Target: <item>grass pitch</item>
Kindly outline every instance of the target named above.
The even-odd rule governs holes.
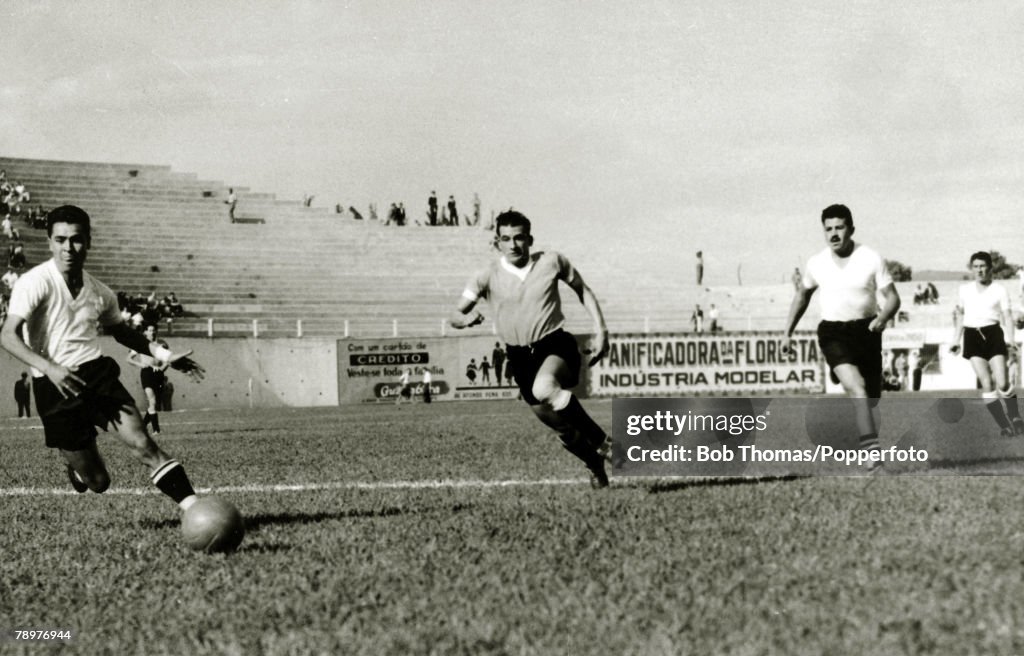
[[[72,494],[57,455],[45,449],[36,421],[0,423],[0,629],[73,629],[75,637],[60,648],[3,638],[2,653],[231,654],[386,653],[543,654],[875,654],[1024,653],[1023,488],[1019,477],[897,476],[866,478],[615,480],[610,490],[591,491],[582,468],[520,403],[450,404],[172,413],[162,416],[161,446],[184,463],[195,484],[235,503],[247,517],[247,536],[239,552],[225,557],[190,552],[180,538],[177,508],[150,486],[146,473],[110,436],[99,438],[115,483],[106,495]],[[611,426],[611,402],[586,402],[603,425]]]

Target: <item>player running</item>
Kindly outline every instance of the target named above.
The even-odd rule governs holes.
[[[498,333],[507,344],[507,369],[512,372],[523,398],[537,417],[557,433],[564,447],[583,462],[591,473],[593,487],[607,487],[609,482],[604,463],[610,453],[611,440],[602,428],[596,424],[569,390],[578,383],[581,359],[575,338],[562,328],[564,322],[558,285],[560,279],[570,287],[591,316],[595,328],[591,367],[608,353],[608,332],[596,297],[567,259],[556,252],[530,253],[533,240],[529,218],[511,209],[496,218],[496,245],[501,257],[471,278],[451,319],[451,325],[459,329],[477,325],[485,319],[475,307],[480,299],[487,299]]]
[[[993,265],[991,255],[986,252],[976,252],[970,256],[970,267],[975,281],[960,285],[957,306],[954,313],[954,337],[951,352],[955,354],[961,351],[960,343],[963,339],[962,356],[971,363],[982,388],[982,397],[988,410],[999,426],[1002,437],[1024,435],[1024,423],[1019,412],[1016,392],[1009,380],[1007,364],[1009,349],[1014,349],[1014,326],[1008,293],[1004,286],[992,281]]]
[[[89,489],[100,494],[109,487],[110,477],[96,444],[96,425],[105,429],[111,424],[120,438],[151,471],[152,483],[185,511],[197,498],[182,465],[168,456],[147,434],[131,395],[119,381],[119,367],[113,359],[101,355],[98,326],[120,343],[136,351],[150,353],[153,358],[200,381],[205,371],[188,357],[192,351],[176,354],[148,340],[123,322],[114,292],[83,269],[91,241],[90,215],[78,207],[67,205],[52,210],[47,217],[47,232],[52,258],[28,271],[13,288],[8,319],[0,331],[0,345],[33,369],[36,408],[43,422],[46,446],[61,451],[72,487],[81,494]]]
[[[144,428],[152,427],[153,436],[160,434],[159,411],[166,381],[166,370],[169,364],[157,360],[151,356],[131,350],[125,361],[141,369],[140,379],[147,401],[147,409],[142,422]],[[157,339],[157,324],[147,324],[142,333],[150,343],[156,342],[160,347],[169,348],[165,341]]]
[[[790,340],[815,291],[820,287],[821,321],[817,329],[820,348],[832,372],[854,403],[861,449],[879,451],[878,423],[872,411],[881,395],[882,381],[882,332],[900,307],[900,299],[883,259],[875,250],[853,241],[854,225],[851,211],[845,205],[831,205],[822,212],[821,220],[827,248],[810,258],[791,305],[786,332]],[[869,470],[876,469],[882,462],[873,458],[867,462]],[[884,299],[880,309],[876,296],[879,292]]]

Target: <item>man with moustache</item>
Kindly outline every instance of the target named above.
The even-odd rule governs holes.
[[[868,461],[868,471],[875,471],[881,464],[879,457],[878,423],[872,411],[881,395],[882,381],[882,331],[900,307],[900,299],[883,258],[874,250],[853,240],[854,225],[851,211],[845,205],[837,204],[825,208],[820,216],[827,247],[808,261],[801,283],[793,298],[785,332],[789,339],[806,310],[815,291],[820,287],[821,322],[818,327],[819,346],[834,377],[854,401],[861,448],[873,452]],[[881,294],[884,301],[880,309],[876,294]]]

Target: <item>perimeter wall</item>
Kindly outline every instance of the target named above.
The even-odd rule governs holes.
[[[409,368],[413,397],[422,398],[424,371],[430,371],[432,396],[434,401],[515,399],[518,393],[503,363],[497,338],[490,336],[355,339],[171,338],[174,350],[192,349],[206,371],[206,379],[198,385],[171,371],[173,409],[298,406],[329,406],[345,403],[394,402],[401,388],[399,377]],[[837,391],[828,379],[812,332],[797,333],[797,349],[783,354],[781,334],[764,332],[702,334],[613,334],[609,356],[592,369],[586,367],[576,393],[582,396],[666,396],[816,393]],[[940,343],[945,336],[921,331],[886,331],[885,347],[894,351],[918,349],[925,358],[921,390],[959,390],[972,395],[976,384],[969,363],[948,353],[948,347]],[[17,416],[12,386],[26,367],[0,348],[0,417]],[[138,370],[125,361],[127,350],[105,336],[102,348],[122,365],[122,381],[144,406]],[[580,347],[586,361],[590,340],[579,337]]]

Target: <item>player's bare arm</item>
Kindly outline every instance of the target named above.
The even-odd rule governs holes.
[[[805,313],[810,303],[812,297],[817,288],[815,287],[810,289],[802,288],[795,293],[791,304],[787,321],[786,334],[786,338],[791,338],[800,320]]]
[[[895,316],[899,309],[901,304],[901,300],[894,284],[890,283],[880,290],[883,300],[882,307],[877,317],[873,320],[869,326],[869,330],[873,332],[883,332],[888,322]]]
[[[175,353],[165,349],[156,342],[149,342],[146,337],[132,329],[125,322],[104,326],[105,331],[119,343],[140,353],[149,352],[154,359],[165,364],[178,371],[185,373],[196,382],[201,381],[205,376],[205,370],[197,363],[190,358],[191,350],[180,353]]]
[[[590,288],[586,285],[581,276],[577,273],[572,280],[567,283],[577,296],[593,321],[593,340],[591,346],[591,357],[587,366],[593,366],[607,355],[609,347],[608,331],[599,302]]]
[[[1005,342],[1009,350],[1013,351],[1016,347],[1013,316],[1011,311],[999,308],[999,321],[1002,326],[1004,335]]]
[[[960,346],[964,330],[963,320],[964,312],[963,306],[958,304],[954,309],[953,315],[954,321],[954,335],[950,349],[950,353],[957,354],[960,352]]]
[[[21,338],[21,329],[25,320],[17,315],[10,315],[0,331],[0,344],[17,359],[43,373],[55,386],[58,391],[65,397],[75,396],[81,393],[85,387],[85,381],[76,375],[74,370],[55,363],[32,351]]]
[[[484,321],[484,317],[479,311],[475,309],[476,301],[463,297],[460,300],[455,310],[450,317],[449,322],[452,327],[458,329],[462,329],[478,325]]]

